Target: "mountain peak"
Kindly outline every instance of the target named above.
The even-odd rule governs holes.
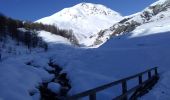
[[[92,41],[90,41],[92,36],[95,37],[93,36],[101,30],[109,27],[122,19],[122,16],[118,13],[103,5],[98,4],[88,3],[82,2],[84,3],[80,3],[72,7],[66,8],[48,17],[43,18],[35,22],[40,22],[46,24],[55,25],[62,29],[69,29],[73,30],[74,33],[79,42],[80,43],[84,45],[92,45],[90,44],[94,42]]]
[[[81,6],[83,7],[86,6],[94,5],[93,6],[97,4],[91,3],[83,2],[76,5]]]
[[[104,5],[92,3],[91,3],[84,2],[80,3],[74,6],[85,7],[91,7],[100,6],[104,6]]]
[[[99,4],[89,3],[83,2],[81,3],[80,3],[74,6],[73,8],[75,8],[81,10],[82,10],[88,14],[86,15],[92,15],[90,14],[95,15],[101,14],[106,15],[121,15],[119,14],[118,13],[103,5]]]

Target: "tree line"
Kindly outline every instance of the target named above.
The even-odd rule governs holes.
[[[33,30],[37,30],[38,31],[43,30],[49,32],[53,33],[51,34],[59,35],[68,39],[72,44],[77,45],[79,44],[77,39],[75,35],[74,35],[72,30],[68,30],[60,29],[56,26],[52,25],[47,25],[40,23],[25,22],[24,21],[23,27],[26,29],[31,30],[29,29]]]
[[[18,45],[21,43],[22,43],[28,47],[28,49],[34,48],[36,47],[40,47],[44,48],[45,52],[48,48],[47,42],[46,44],[42,39],[43,38],[38,37],[38,34],[34,31],[32,30],[22,31],[18,29],[22,27],[23,28],[25,27],[24,22],[23,22],[19,20],[15,20],[11,18],[9,18],[1,14],[0,15],[0,41],[2,42],[6,41],[7,38],[10,37],[14,40],[16,40]]]
[[[19,20],[15,20],[11,18],[4,16],[6,15],[0,14],[0,41],[4,40],[7,37],[5,36],[9,36],[13,39],[17,40],[18,42],[22,42],[29,48],[39,46],[44,48],[47,49],[47,44],[44,42],[42,40],[39,36],[38,38],[37,31],[45,30],[43,31],[47,31],[53,33],[51,34],[59,35],[68,39],[72,44],[77,45],[79,44],[77,39],[74,35],[72,30],[68,30],[60,29],[57,27],[53,25],[45,25],[41,23],[35,23],[24,21]],[[27,30],[28,31],[22,31],[17,29],[22,28],[23,28]]]

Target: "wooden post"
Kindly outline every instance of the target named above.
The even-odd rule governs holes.
[[[89,100],[96,100],[96,94],[95,93],[90,95],[89,96]]]
[[[156,66],[155,71],[155,75],[158,75],[157,68]]]
[[[142,75],[140,75],[139,78],[139,84],[142,84]]]
[[[148,73],[148,77],[150,80],[151,76],[151,71],[149,69]]]
[[[0,62],[2,60],[1,51],[0,53]]]
[[[125,94],[127,91],[127,83],[125,79],[123,82],[122,80],[122,94]],[[128,100],[128,98],[126,94],[122,99],[123,100]]]
[[[155,71],[156,81],[157,79],[156,83],[158,81],[159,77],[157,67],[156,67],[154,71]]]

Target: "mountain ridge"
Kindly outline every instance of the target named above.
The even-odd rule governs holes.
[[[157,0],[159,1],[155,2],[141,11],[131,15],[123,17],[118,13],[103,5],[97,4],[87,3],[83,2],[76,5],[72,7],[66,8],[48,17],[43,18],[35,22],[41,22],[45,24],[50,24],[55,25],[62,29],[71,29],[79,42],[79,44],[88,47],[96,48],[100,46],[113,36],[117,36],[123,34],[131,32],[137,28],[137,27],[147,23],[151,23],[162,19],[168,18],[169,14],[168,14],[170,2],[169,0]]]
[[[119,22],[115,24],[111,27],[107,29],[103,30],[102,30],[98,33],[98,37],[94,43],[94,45],[98,45],[103,43],[107,41],[109,39],[114,36],[116,36],[128,33],[133,31],[138,27],[147,23],[151,23],[153,22],[160,21],[167,18],[168,20],[170,17],[170,13],[169,15],[170,7],[170,0],[160,0],[152,4],[148,7],[147,7],[143,10],[140,12],[136,12],[138,13],[127,16],[122,20]],[[165,32],[168,30],[164,30]],[[149,27],[152,28],[152,26]],[[157,24],[159,24],[158,22]]]

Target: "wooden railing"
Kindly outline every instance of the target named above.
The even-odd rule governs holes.
[[[112,82],[108,84],[106,84],[102,86],[100,86],[96,88],[88,90],[87,91],[64,98],[64,100],[78,100],[80,99],[88,96],[89,98],[89,100],[96,100],[96,95],[97,93],[109,88],[110,88],[116,85],[121,84],[122,89],[122,93],[121,95],[114,98],[113,100],[126,100],[130,99],[131,100],[135,100],[139,97],[143,95],[149,91],[147,90],[150,90],[158,80],[159,79],[159,75],[157,69],[157,67],[155,67],[150,69],[149,69],[145,71],[129,77]],[[127,81],[128,81],[132,79],[136,79],[134,78],[138,78],[138,83],[140,83],[136,86],[130,89],[127,89]],[[148,77],[147,80],[143,81],[143,75],[146,74],[147,74]]]

